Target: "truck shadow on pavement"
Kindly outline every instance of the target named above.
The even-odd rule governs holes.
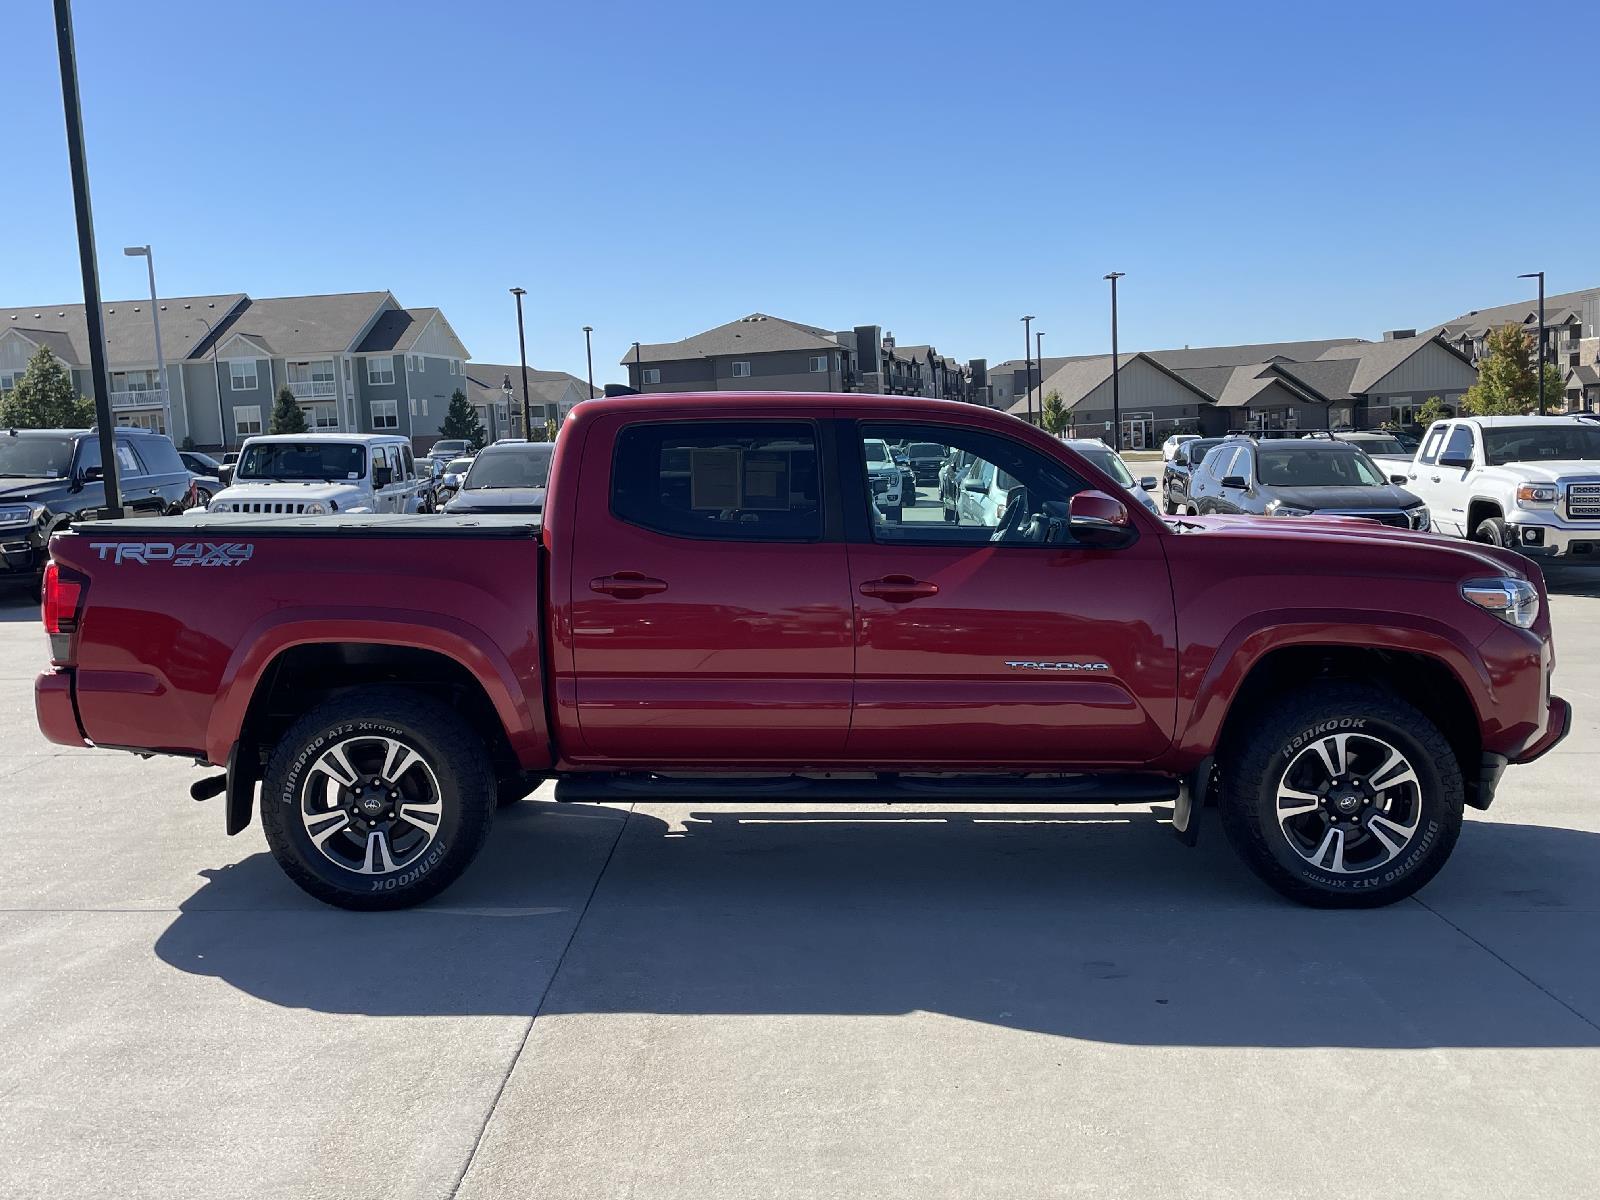
[[[528,801],[504,813],[484,855],[464,879],[432,905],[406,912],[357,915],[323,907],[297,893],[264,853],[208,875],[154,947],[162,961],[283,1007],[375,1015],[642,1013],[679,1015],[936,1013],[1046,1034],[1122,1044],[1382,1048],[1600,1046],[1597,834],[1472,820],[1446,873],[1416,901],[1366,912],[1320,912],[1289,905],[1264,889],[1233,859],[1211,812],[1198,849],[1183,849],[1149,811],[910,811],[872,806],[836,811],[653,809],[662,815]]]

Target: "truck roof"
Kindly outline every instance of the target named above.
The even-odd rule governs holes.
[[[1467,422],[1486,427],[1541,425],[1568,425],[1586,423],[1573,416],[1531,416],[1466,416],[1452,419],[1459,421]]]
[[[639,393],[597,398],[575,405],[570,420],[588,419],[609,413],[647,411],[665,407],[727,408],[734,411],[826,408],[870,412],[873,408],[925,409],[929,415],[946,418],[957,414],[988,413],[997,416],[1008,416],[999,410],[964,402],[913,396],[814,392],[720,391],[704,392]]]
[[[253,443],[296,443],[313,442],[352,443],[367,444],[391,441],[408,442],[409,438],[402,434],[308,432],[300,434],[265,434],[249,435],[245,441]]]

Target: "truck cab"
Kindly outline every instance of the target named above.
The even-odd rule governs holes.
[[[325,434],[307,433],[250,437],[242,446],[231,485],[214,496],[207,508],[211,513],[247,513],[269,515],[321,515],[335,513],[417,513],[424,507],[427,480],[416,464],[407,438],[395,435]]]
[[[1440,421],[1431,425],[1406,473],[1406,487],[1427,502],[1435,531],[1516,550],[1533,557],[1600,557],[1600,425],[1570,417],[1464,417]]]

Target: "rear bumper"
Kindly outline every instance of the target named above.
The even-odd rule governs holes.
[[[35,703],[37,723],[45,738],[55,744],[80,747],[89,745],[79,724],[72,692],[73,678],[71,672],[54,670],[38,675],[35,685]]]

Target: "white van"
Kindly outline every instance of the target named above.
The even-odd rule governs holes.
[[[425,491],[407,438],[401,435],[309,433],[256,436],[244,441],[230,486],[215,494],[207,511],[297,515],[332,513],[414,513],[421,510]]]

